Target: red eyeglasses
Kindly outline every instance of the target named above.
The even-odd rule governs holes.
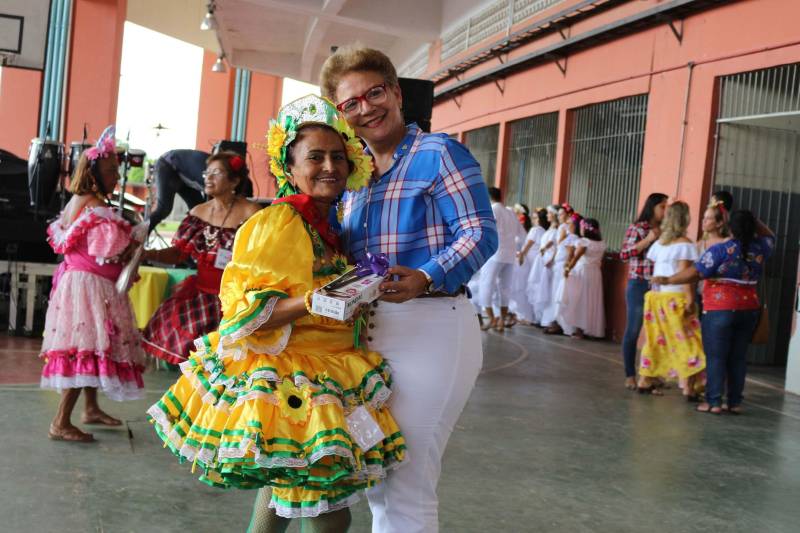
[[[387,93],[385,83],[384,83],[372,87],[361,95],[346,100],[336,105],[337,109],[346,116],[352,116],[358,113],[361,108],[361,102],[364,101],[372,105],[382,104],[386,99]]]

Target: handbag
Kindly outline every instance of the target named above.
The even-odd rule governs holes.
[[[769,315],[767,305],[763,305],[751,340],[751,344],[760,345],[764,345],[768,343],[770,326]]]

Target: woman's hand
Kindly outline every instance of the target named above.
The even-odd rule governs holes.
[[[696,307],[694,302],[692,301],[687,301],[684,306],[684,314],[687,316],[692,316],[694,315],[696,311]]]
[[[381,300],[394,303],[401,303],[414,298],[424,293],[428,284],[426,276],[419,270],[399,265],[395,265],[389,269],[389,276],[397,276],[397,281],[387,281],[381,284],[380,289],[385,293],[381,296]]]
[[[651,280],[652,284],[657,285],[668,285],[669,283],[669,278],[664,276],[655,276],[651,278]]]
[[[571,269],[569,266],[565,266],[564,271],[564,277],[568,279]]]
[[[517,252],[516,256],[517,254],[518,263],[521,267],[522,266],[524,262],[524,256],[521,252]]]

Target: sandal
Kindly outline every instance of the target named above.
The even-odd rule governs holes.
[[[55,441],[78,442],[87,443],[94,442],[93,435],[82,431],[76,427],[66,428],[56,428],[51,425],[48,432],[48,438]]]
[[[712,406],[707,403],[702,403],[696,406],[695,411],[702,413],[706,413],[716,415],[720,415],[722,412],[722,408],[718,406]]]
[[[631,380],[626,379],[625,384],[626,385],[624,385],[626,389],[632,391],[636,391],[638,387],[637,386],[636,382],[635,382],[632,377]]]
[[[91,416],[87,416],[86,414],[82,415],[81,420],[82,424],[102,425],[109,426],[122,426],[122,421],[111,416],[106,413],[102,412]]]
[[[743,413],[743,409],[740,405],[736,405],[736,406],[729,407],[727,408],[727,412],[733,415],[740,415]]]

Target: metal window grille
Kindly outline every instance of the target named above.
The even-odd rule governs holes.
[[[470,151],[480,165],[484,180],[490,186],[494,185],[495,171],[497,162],[499,129],[499,124],[497,124],[465,132],[464,137],[464,144]]]
[[[519,23],[529,17],[562,1],[563,0],[514,0],[513,7],[513,24]]]
[[[800,64],[795,63],[772,68],[736,74],[721,79],[722,98],[719,115],[721,120],[771,114],[800,111]]]
[[[761,300],[769,306],[770,331],[768,344],[761,346],[751,345],[748,351],[748,361],[752,363],[782,365],[786,363],[795,302],[795,289],[800,251],[800,126],[800,63],[726,76],[720,79],[721,96],[716,138],[717,142],[714,170],[714,188],[730,191],[734,197],[734,208],[749,209],[776,233],[776,248],[767,264],[758,288]]]
[[[430,45],[426,44],[413,55],[402,67],[398,68],[398,74],[403,77],[418,78],[424,74],[428,65],[429,53]]]
[[[442,45],[440,58],[443,61],[465,50],[469,47],[485,39],[502,32],[510,30],[510,27],[563,0],[497,0],[475,15],[462,22],[442,35]]]
[[[648,97],[644,94],[587,106],[574,111],[573,132],[571,138],[571,155],[568,202],[581,214],[598,220],[605,240],[611,250],[619,250],[627,227],[635,218],[639,192]]]
[[[552,202],[557,143],[558,113],[554,112],[535,116],[509,123],[507,133],[510,139],[507,156],[508,166],[505,192],[506,204],[521,203],[527,204],[531,210],[538,206],[545,206]]]

